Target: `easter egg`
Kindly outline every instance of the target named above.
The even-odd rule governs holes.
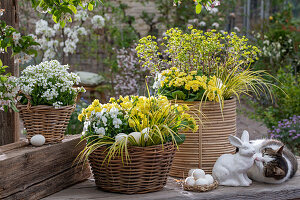
[[[115,140],[116,142],[120,142],[122,140],[124,140],[122,139],[128,137],[128,135],[124,133],[120,133],[115,136]]]
[[[188,173],[188,176],[191,177],[194,171],[195,170],[197,169],[190,169]]]
[[[214,182],[214,178],[209,174],[207,174],[206,173],[205,178],[208,182],[208,184],[212,184]]]
[[[195,169],[192,174],[195,180],[196,180],[200,178],[204,178],[205,176],[205,172],[201,169]]]
[[[129,137],[133,138],[136,142],[138,145],[140,143],[141,133],[142,132],[133,132],[129,134]]]
[[[30,139],[30,143],[35,146],[41,146],[46,143],[44,142],[46,141],[44,136],[39,134],[36,135],[35,135]]]
[[[195,185],[197,186],[201,186],[208,185],[209,184],[207,180],[203,178],[200,178],[196,180]]]
[[[194,186],[195,184],[195,179],[192,177],[188,177],[185,179],[185,183],[189,186]]]

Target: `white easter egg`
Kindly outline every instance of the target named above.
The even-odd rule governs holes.
[[[207,180],[203,178],[200,178],[196,180],[195,185],[197,186],[201,186],[208,185],[209,184]]]
[[[30,143],[35,146],[43,146],[41,145],[45,144],[46,139],[45,138],[43,135],[37,134],[38,135],[34,135],[30,140]]]
[[[205,178],[208,182],[208,184],[212,184],[214,182],[214,178],[209,174],[207,174],[206,173]]]
[[[192,174],[195,180],[196,180],[200,178],[204,178],[205,176],[205,172],[201,169],[195,169]]]
[[[185,183],[189,186],[194,186],[195,184],[195,179],[192,177],[188,177],[185,179]]]
[[[122,140],[124,140],[122,139],[128,137],[128,135],[124,133],[120,133],[115,136],[115,140],[116,142],[120,142]]]
[[[190,169],[188,173],[188,176],[191,177],[194,171],[195,170],[197,169]]]
[[[129,134],[129,137],[131,137],[139,144],[141,136],[141,132],[133,132]]]
[[[143,135],[145,141],[147,141],[149,137],[150,128],[148,127],[146,128],[144,128],[141,132]]]

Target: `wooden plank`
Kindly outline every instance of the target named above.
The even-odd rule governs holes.
[[[33,185],[28,188],[27,189],[14,194],[4,198],[3,200],[14,200],[19,199],[34,200],[39,199],[44,197],[55,193],[61,191],[61,190],[87,179],[90,175],[90,170],[88,165],[82,169],[81,167],[73,167],[56,175],[56,176],[51,177],[44,181]]]
[[[90,173],[82,172],[85,176],[76,174],[70,175],[71,172],[79,172],[72,168],[73,162],[78,154],[83,148],[85,145],[84,143],[78,144],[80,140],[80,136],[70,136],[65,138],[62,143],[51,145],[45,145],[41,147],[34,147],[30,145],[20,148],[4,152],[4,159],[0,159],[0,167],[1,171],[0,178],[0,199],[9,198],[20,193],[24,195],[29,194],[32,188],[37,188],[41,191],[41,195],[49,195],[57,188],[62,188],[83,180],[89,177]],[[57,180],[63,179],[60,184],[55,186],[55,181],[52,189],[42,185],[49,184],[47,180],[55,177],[56,182],[61,182]],[[65,178],[66,174],[70,174],[69,181]],[[39,188],[39,186],[43,187],[45,188]]]
[[[94,180],[91,179],[61,191],[53,195],[44,198],[44,200],[84,200],[88,199],[111,200],[119,199],[126,200],[170,200],[168,199],[177,200],[220,200],[218,199],[227,200],[271,200],[300,199],[300,170],[298,169],[296,176],[290,180],[282,184],[266,184],[254,182],[250,187],[228,187],[220,186],[216,189],[212,191],[199,193],[194,192],[184,191],[182,188],[174,178],[169,177],[167,184],[163,190],[158,192],[144,194],[128,195],[106,192],[102,191],[95,186]],[[297,161],[300,165],[300,160]]]
[[[19,114],[15,112],[4,112],[0,111],[0,146],[18,141],[20,132],[19,127]],[[1,15],[1,20],[5,21],[7,24],[12,26],[17,29],[18,27],[18,4],[17,0],[1,0],[0,3],[0,9],[6,9],[2,17]],[[6,69],[6,72],[10,72],[11,74],[15,76],[19,76],[19,66],[14,64],[14,59],[15,58],[11,57],[11,53],[10,48],[8,53],[6,53],[0,54],[0,59],[2,60],[3,64],[8,66],[10,67]]]

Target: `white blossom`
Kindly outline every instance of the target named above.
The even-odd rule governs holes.
[[[104,27],[105,23],[105,19],[101,16],[99,15],[95,15],[91,20],[91,22],[93,26],[94,29],[98,29]]]

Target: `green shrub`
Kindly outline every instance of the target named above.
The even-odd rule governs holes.
[[[81,113],[82,109],[86,108],[88,106],[88,102],[86,100],[82,99],[81,99],[79,103],[77,103],[75,111],[72,114],[70,118],[70,120],[67,129],[65,133],[65,135],[70,135],[81,134],[83,129],[84,123],[78,120],[78,115]]]

